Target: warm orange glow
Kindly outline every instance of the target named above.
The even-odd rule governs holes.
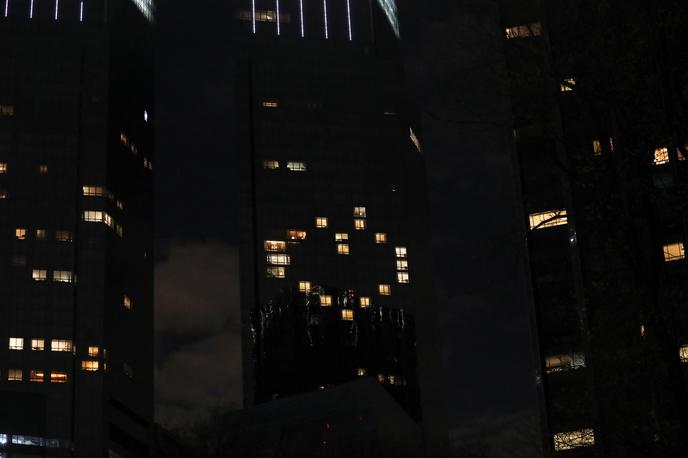
[[[379,294],[382,295],[387,296],[391,295],[391,286],[388,284],[379,284]]]
[[[98,357],[99,355],[99,347],[95,346],[89,346],[88,349],[88,356],[91,357]]]
[[[375,236],[375,240],[377,244],[385,244],[387,241],[387,234],[385,233],[376,233]]]
[[[279,169],[280,165],[279,161],[273,160],[265,160],[264,159],[263,164],[264,169],[271,170]]]
[[[670,162],[669,152],[668,148],[664,147],[663,148],[659,148],[655,149],[654,156],[654,165],[661,165],[666,164]]]
[[[349,321],[353,321],[354,317],[354,313],[353,310],[347,309],[343,309],[342,308],[341,313],[342,320]]]
[[[32,339],[31,342],[31,350],[34,351],[43,351],[45,348],[45,340],[43,339]]]
[[[577,352],[576,353],[553,355],[546,357],[545,359],[546,373],[552,373],[561,372],[570,370],[574,370],[586,367],[585,357],[584,353]]]
[[[397,272],[397,279],[398,283],[402,284],[406,284],[410,283],[410,279],[409,274],[408,272]]]
[[[24,228],[16,228],[15,231],[15,238],[19,240],[25,240],[27,235],[27,230]]]
[[[561,92],[569,92],[574,91],[576,84],[577,83],[575,78],[565,78],[560,84],[560,88]]]
[[[267,100],[262,102],[262,106],[265,108],[278,108],[279,105],[277,101],[275,100]]]
[[[584,429],[575,431],[558,433],[554,435],[553,439],[555,451],[571,450],[577,448],[595,446],[595,439],[594,430],[590,428]]]
[[[271,265],[286,266],[291,264],[291,260],[290,255],[282,253],[276,254],[267,254],[266,259],[267,264]]]
[[[680,361],[683,363],[688,363],[688,344],[681,346],[679,350]]]
[[[328,307],[332,305],[332,296],[330,295],[320,295],[320,305],[326,307]]]
[[[366,218],[367,216],[367,211],[366,207],[354,207],[353,216],[359,218]]]
[[[304,231],[293,229],[291,229],[287,231],[287,238],[290,240],[305,240],[307,235],[306,231]]]
[[[593,140],[593,152],[595,156],[599,156],[603,154],[602,146],[601,142],[598,140]]]
[[[354,228],[357,230],[365,230],[366,228],[366,220],[364,219],[354,219]]]
[[[29,381],[32,382],[41,383],[45,381],[45,375],[44,371],[40,370],[31,370],[29,374]]]
[[[369,297],[360,297],[360,304],[361,308],[366,308],[370,307],[371,303],[371,301]]]
[[[316,227],[319,228],[327,228],[328,226],[328,218],[326,217],[316,217]]]
[[[676,243],[668,244],[663,247],[664,258],[665,262],[671,262],[685,259],[685,248],[683,242],[678,242]]]
[[[397,258],[406,258],[407,256],[407,248],[405,247],[395,247],[395,253]]]
[[[265,251],[270,252],[284,252],[286,249],[286,242],[284,241],[266,240],[264,243],[264,247]]]
[[[81,364],[81,369],[84,371],[90,372],[94,372],[99,370],[99,362],[97,361],[82,361]]]
[[[72,344],[71,340],[65,340],[53,339],[51,342],[51,351],[56,352],[72,352]]]
[[[349,239],[349,234],[347,233],[336,233],[335,236],[335,240],[338,242],[344,241],[348,241]]]
[[[51,384],[52,383],[67,383],[68,379],[67,373],[63,372],[51,372],[50,377]]]
[[[281,279],[286,277],[286,271],[285,267],[277,266],[268,266],[266,269],[266,274],[267,278],[274,278]]]
[[[299,284],[299,291],[305,293],[310,293],[311,289],[311,283],[308,281],[300,281]]]
[[[123,305],[126,309],[131,310],[133,307],[133,300],[129,297],[126,295],[124,295],[123,298]]]
[[[538,213],[536,213],[529,215],[530,225],[530,230],[536,230],[550,228],[565,225],[568,223],[567,210],[563,209],[561,210],[555,210]]]
[[[348,244],[338,244],[337,247],[337,253],[340,255],[349,255],[350,253]]]

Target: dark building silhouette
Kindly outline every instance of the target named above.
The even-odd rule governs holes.
[[[148,0],[126,1],[83,0],[3,0],[0,6],[0,245],[0,456],[149,457],[153,411],[152,158],[153,77],[152,72],[152,2]]]
[[[260,399],[261,374],[255,374],[250,339],[256,330],[251,327],[250,315],[285,288],[310,293],[315,284],[352,288],[357,299],[353,315],[370,313],[364,308],[375,306],[402,308],[417,316],[421,387],[423,403],[441,407],[440,390],[423,382],[438,382],[439,353],[431,339],[435,337],[435,311],[429,268],[429,238],[424,171],[424,159],[416,113],[405,92],[396,5],[393,0],[279,0],[235,1],[237,133],[242,202],[241,221],[242,308],[244,331],[244,393],[247,407]]]
[[[688,316],[685,305],[688,294],[688,268],[685,257],[688,176],[685,59],[687,44],[682,24],[686,19],[686,9],[674,8],[670,2],[608,2],[596,5],[579,1],[560,3],[501,0],[505,52],[514,123],[515,162],[520,179],[532,282],[533,312],[546,455],[611,457],[616,456],[684,456],[688,434],[685,368],[688,358]]]
[[[405,413],[394,399],[376,382],[369,378],[341,384],[322,390],[289,397],[226,415],[223,422],[220,444],[228,456],[254,457],[281,456],[286,458],[309,457],[417,458],[422,456],[422,436],[418,425]]]
[[[255,353],[257,381],[257,401],[262,402],[351,381],[358,377],[372,377],[384,386],[416,421],[420,421],[420,410],[416,372],[414,319],[403,310],[374,306],[362,308],[358,306],[359,299],[353,290],[340,290],[315,286],[309,294],[287,290],[261,307],[252,319],[256,332]]]

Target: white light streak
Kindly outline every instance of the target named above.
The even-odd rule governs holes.
[[[30,5],[29,18],[31,19],[33,18],[34,2],[34,0],[32,0],[30,1]]]
[[[301,34],[301,38],[305,37],[305,32],[304,17],[303,0],[299,0],[300,12],[300,18]]]
[[[278,37],[281,33],[280,22],[280,4],[279,0],[276,0],[276,19],[277,29],[277,33]]]
[[[84,3],[82,0],[80,3],[80,22],[83,22],[84,14]]]
[[[55,11],[54,18],[57,22],[59,15],[59,0],[55,0]]]
[[[351,11],[350,0],[346,0],[347,4],[347,8],[348,26],[349,40],[351,41],[353,40],[352,29],[352,24]]]
[[[255,35],[256,32],[256,4],[255,0],[252,0],[252,30]]]
[[[9,4],[9,0],[5,0],[4,16],[7,17],[8,17]]]
[[[324,24],[325,38],[327,39],[329,38],[328,21],[327,2],[327,0],[323,0],[324,16]]]

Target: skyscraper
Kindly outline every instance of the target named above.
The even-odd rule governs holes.
[[[4,0],[0,8],[0,280],[0,456],[136,457],[149,456],[153,410],[152,197],[153,144],[152,1],[58,0]]]
[[[538,357],[537,375],[541,394],[545,455],[572,453],[578,456],[679,456],[686,453],[686,364],[688,360],[688,332],[685,303],[688,281],[685,258],[687,169],[685,159],[688,140],[685,106],[686,87],[684,56],[687,42],[680,26],[686,19],[686,9],[669,2],[606,2],[597,6],[582,2],[557,3],[502,0],[501,7],[505,51],[513,113],[516,162],[521,185],[533,292],[533,320]]]
[[[250,341],[256,336],[249,315],[279,293],[282,288],[293,288],[308,294],[315,285],[351,288],[357,299],[351,313],[356,314],[372,304],[412,311],[417,320],[422,398],[429,406],[439,390],[424,392],[423,377],[440,378],[434,371],[439,353],[431,340],[435,313],[428,259],[429,239],[424,172],[424,155],[415,110],[405,92],[400,49],[401,33],[394,1],[348,0],[236,0],[235,5],[237,44],[237,87],[238,148],[242,181],[242,302],[244,333],[244,392],[247,406],[253,403],[256,392]]]

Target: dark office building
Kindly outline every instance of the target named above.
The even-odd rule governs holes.
[[[351,288],[355,293],[354,315],[371,313],[366,309],[379,306],[406,310],[416,316],[423,404],[441,402],[433,399],[441,390],[424,388],[423,376],[438,381],[439,351],[425,336],[436,336],[433,326],[435,313],[428,259],[429,248],[423,152],[414,109],[405,91],[396,6],[394,0],[236,0],[234,13],[237,38],[237,141],[242,182],[242,281],[242,303],[244,330],[244,392],[247,407],[259,399],[260,374],[255,374],[250,339],[257,331],[251,327],[250,314],[286,288],[311,293],[315,284]]]
[[[314,286],[309,294],[288,289],[262,306],[252,318],[256,336],[254,351],[257,380],[257,402],[263,402],[281,397],[324,388],[368,376],[382,384],[416,421],[421,419],[416,374],[417,366],[413,317],[402,310],[376,306],[359,308],[355,291]]]
[[[0,456],[9,458],[22,456],[79,457],[149,457],[153,411],[152,196],[152,32],[153,6],[150,0],[122,1],[88,0],[1,0],[0,9],[0,238]]]
[[[688,224],[687,101],[685,7],[675,2],[553,2],[501,0],[501,13],[514,123],[515,162],[520,180],[532,282],[533,314],[546,455],[610,457],[625,456],[685,456],[688,437],[686,367],[688,360],[688,264],[685,258]]]
[[[240,456],[246,458],[273,456],[289,458],[334,458],[355,457],[378,458],[418,458],[422,456],[422,434],[417,424],[379,384],[369,378],[341,384],[322,390],[284,398],[226,415],[219,442],[227,456]]]

